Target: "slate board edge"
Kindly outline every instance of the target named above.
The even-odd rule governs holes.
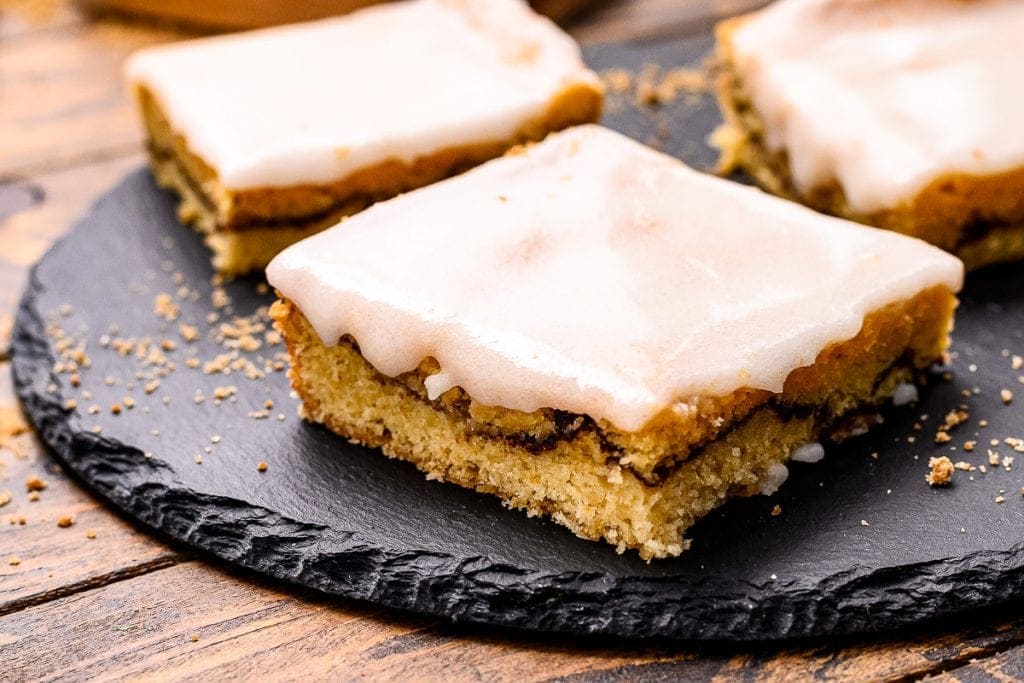
[[[544,573],[493,562],[485,557],[462,558],[412,549],[400,553],[369,544],[356,531],[306,524],[232,498],[206,495],[180,486],[166,464],[145,458],[138,448],[78,428],[65,408],[59,379],[50,372],[55,360],[36,297],[44,288],[37,275],[39,264],[33,267],[16,316],[11,349],[15,389],[31,422],[64,465],[92,490],[147,527],[214,556],[268,576],[338,596],[446,618],[542,632],[709,641],[767,641],[833,635],[890,631],[942,616],[1007,602],[1024,593],[1024,542],[1005,552],[980,552],[939,561],[873,570],[855,567],[810,586],[773,582],[764,584],[706,581],[685,584],[669,578],[615,578],[596,573]],[[309,551],[326,536],[344,551],[326,554]],[[41,263],[62,247],[62,239],[43,257]],[[74,226],[87,221],[102,199]],[[45,389],[52,383],[59,388],[52,394]]]

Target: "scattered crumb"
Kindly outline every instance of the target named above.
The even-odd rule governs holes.
[[[871,525],[866,520],[862,519],[860,522],[861,526],[865,527],[869,527]]]
[[[1005,501],[1005,497],[1001,495],[998,495],[995,499],[996,504],[1001,504]]]
[[[40,499],[40,495],[39,491],[29,491],[27,498],[29,502],[36,502]]]
[[[199,638],[197,634],[192,634],[190,639],[192,643],[193,642],[198,642]]]
[[[31,475],[26,480],[26,490],[30,492],[36,492],[41,491],[47,488],[47,482],[37,475]]]
[[[211,294],[211,303],[216,308],[224,308],[230,305],[231,301],[230,298],[224,289],[220,287],[216,287]]]
[[[4,506],[11,502],[12,498],[12,495],[10,491],[0,491],[0,507]]]
[[[703,70],[688,68],[677,68],[662,72],[660,67],[654,64],[646,64],[636,80],[634,92],[634,101],[639,105],[655,106],[672,101],[682,91],[693,94],[705,92],[708,88],[708,76]],[[613,73],[614,86],[627,86],[623,90],[628,89],[628,85],[619,73]]]
[[[200,334],[199,330],[196,326],[184,324],[180,324],[178,329],[179,334],[185,342],[190,343],[200,340]]]
[[[74,523],[74,517],[71,515],[65,515],[58,518],[57,522],[57,526],[61,528],[66,528],[72,526]]]
[[[928,484],[932,486],[945,486],[950,484],[954,471],[954,466],[951,460],[947,456],[936,457],[929,460],[930,473],[925,477]]]
[[[944,431],[939,431],[941,432],[937,432],[934,439],[936,443],[949,443],[952,439],[948,433]],[[908,439],[908,440],[913,437],[909,437]]]
[[[632,86],[632,76],[630,72],[624,69],[610,69],[602,72],[601,77],[604,83],[610,92],[620,94],[629,90]]]
[[[1000,398],[1004,404],[1010,404],[1013,399],[1013,394],[1009,389],[1003,388],[1000,392]]]
[[[194,457],[194,462],[197,464],[202,464],[203,460],[202,455],[196,454]]]
[[[237,387],[233,385],[228,386],[219,386],[214,389],[213,395],[215,399],[223,400],[235,395],[237,392]]]
[[[85,533],[85,537],[90,540],[94,539],[98,536],[97,535],[96,531],[92,529],[88,529]]]
[[[20,565],[21,561],[20,557],[16,556],[10,556],[8,559],[8,564],[12,566],[16,566]]]
[[[268,468],[268,464],[264,461],[257,462],[257,470],[260,472],[265,472]],[[771,514],[776,515],[781,513],[781,509],[777,504]],[[778,512],[775,511],[778,510]]]
[[[180,314],[180,310],[178,306],[174,301],[172,295],[163,293],[156,296],[154,300],[154,311],[158,317],[168,321],[173,321],[177,319]]]
[[[110,411],[111,413],[115,415],[119,415],[122,411],[121,405],[116,403],[111,406]]]

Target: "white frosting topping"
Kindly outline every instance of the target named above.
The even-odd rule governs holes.
[[[394,157],[406,161],[452,146],[499,141],[513,136],[526,121],[543,114],[557,92],[576,84],[600,85],[596,76],[584,67],[577,44],[550,21],[533,12],[522,0],[413,0],[370,8],[339,18],[149,48],[136,53],[125,67],[129,82],[143,84],[154,93],[175,129],[185,137],[191,149],[216,169],[224,186],[237,188],[330,182]]]
[[[791,455],[791,459],[797,462],[812,463],[816,463],[822,460],[825,456],[825,451],[823,445],[817,442],[811,442],[801,446],[793,451]]]
[[[934,180],[950,172],[985,175],[1024,167],[1024,90],[1024,1],[1010,0],[780,0],[743,23],[733,36],[736,66],[765,125],[766,142],[771,151],[786,150],[797,189],[806,191],[834,179],[840,182],[853,210],[866,213],[893,207],[912,198]]]
[[[523,153],[497,159],[463,175],[377,205],[283,251],[266,271],[271,284],[299,307],[327,345],[350,333],[371,365],[389,377],[414,369],[425,356],[437,358],[442,372],[427,381],[431,396],[458,385],[480,402],[525,411],[553,407],[608,420],[623,430],[637,430],[668,405],[702,395],[724,395],[744,386],[779,392],[792,369],[812,364],[823,347],[856,336],[867,313],[937,284],[958,290],[963,276],[961,261],[918,240],[824,216],[753,189],[701,173],[610,130],[583,125],[552,136]]]

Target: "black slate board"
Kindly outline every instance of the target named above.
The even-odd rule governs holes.
[[[184,367],[185,346],[169,354],[179,366],[152,395],[125,389],[139,363],[99,347],[98,338],[116,323],[122,336],[178,336],[153,314],[153,295],[176,290],[170,271],[179,271],[201,299],[181,301],[181,321],[201,324],[211,310],[208,259],[198,238],[175,223],[173,199],[155,187],[148,172],[140,168],[107,194],[35,268],[17,318],[13,347],[16,388],[29,415],[61,460],[92,490],[153,530],[236,564],[324,592],[451,618],[546,631],[713,640],[757,640],[891,630],[928,619],[1010,600],[1024,588],[1024,506],[1019,469],[957,474],[955,487],[934,491],[923,482],[929,456],[946,453],[982,465],[988,439],[1024,435],[1021,402],[1003,407],[998,390],[1020,386],[1002,349],[1024,350],[1024,272],[1013,266],[974,274],[966,288],[955,340],[954,380],[934,382],[916,407],[892,410],[876,432],[831,449],[822,464],[791,466],[791,478],[774,497],[734,500],[692,529],[693,548],[679,559],[646,563],[603,544],[584,541],[548,521],[503,509],[495,499],[425,479],[413,467],[358,447],[297,419],[283,372],[259,380],[212,376]],[[710,98],[681,96],[660,110],[639,110],[620,96],[605,122],[707,169],[715,159],[703,140],[719,119]],[[648,60],[669,66],[698,63],[710,44],[704,39],[657,44],[603,46],[587,54],[593,66],[637,69]],[[87,342],[93,366],[82,372],[82,387],[72,388],[66,374],[53,375],[54,348],[43,327],[53,320]],[[271,300],[249,280],[228,285],[234,314],[249,314]],[[972,420],[955,430],[952,445],[933,444],[934,427],[950,409],[968,402]],[[236,401],[213,406],[213,389],[230,383],[240,387]],[[250,419],[269,397],[285,421]],[[115,417],[106,409],[130,392],[139,405]],[[210,340],[194,345],[205,360],[223,350]],[[948,450],[970,438],[980,442],[973,454]],[[921,414],[930,415],[919,432],[911,427]],[[78,400],[77,411],[62,408],[69,397]],[[192,400],[197,388],[208,397],[201,405]],[[258,460],[269,462],[269,472],[257,473]],[[97,416],[86,411],[94,403],[104,408]]]

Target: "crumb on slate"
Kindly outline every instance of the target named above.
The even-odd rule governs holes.
[[[926,478],[927,483],[932,486],[945,486],[951,483],[954,470],[954,466],[951,460],[946,456],[942,456],[937,458],[930,458],[929,463],[930,471]]]
[[[37,475],[30,475],[26,480],[26,491],[33,492],[41,491],[47,488],[47,482]]]

